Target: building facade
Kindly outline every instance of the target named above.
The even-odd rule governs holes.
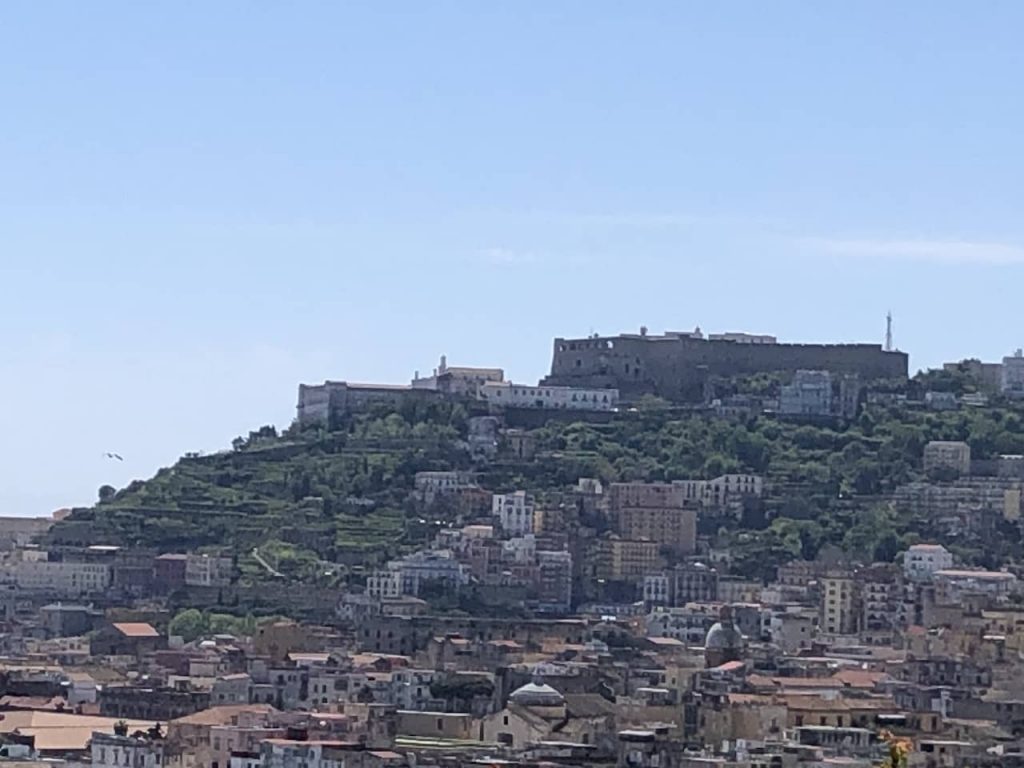
[[[969,445],[962,441],[931,441],[925,445],[923,453],[923,469],[928,472],[944,469],[952,471],[957,475],[969,475],[971,470],[971,450]]]
[[[596,574],[598,578],[617,581],[641,581],[645,576],[658,571],[662,565],[659,543],[648,540],[631,540],[612,535],[598,543],[598,555],[596,565]]]
[[[621,537],[628,540],[648,540],[669,548],[680,554],[687,554],[695,551],[697,511],[686,501],[684,487],[670,483],[614,483],[609,488],[610,513]]]
[[[1024,398],[1024,351],[1018,348],[1012,356],[1004,357],[1002,362],[1000,388],[1001,392],[1004,396],[1016,398]]]
[[[953,556],[944,546],[936,544],[917,544],[911,546],[904,555],[903,561],[904,575],[908,580],[917,582],[930,581],[937,571],[951,569],[953,565]]]
[[[504,531],[513,536],[521,536],[535,531],[535,505],[533,496],[523,491],[516,491],[509,494],[495,494],[492,498],[492,514],[497,520]]]
[[[611,411],[617,407],[619,396],[618,390],[609,388],[591,388],[544,385],[531,386],[506,382],[487,382],[479,387],[479,398],[495,407],[583,410],[594,411]]]
[[[111,581],[111,570],[109,565],[93,563],[54,561],[24,561],[11,565],[9,572],[17,586],[24,590],[50,593],[60,596],[73,597],[104,592],[109,588]]]
[[[857,631],[858,621],[858,613],[855,600],[855,582],[852,576],[848,574],[833,573],[827,575],[822,581],[822,600],[821,627],[824,632],[831,634],[852,634]]]
[[[616,388],[628,401],[649,393],[672,401],[695,401],[703,398],[710,377],[729,377],[767,372],[794,372],[802,369],[831,371],[838,374],[854,374],[866,381],[881,379],[907,379],[909,358],[905,353],[886,351],[878,344],[830,344],[742,343],[735,339],[711,339],[698,332],[669,332],[659,336],[644,333],[576,339],[555,338],[551,373],[543,383],[555,385]]]

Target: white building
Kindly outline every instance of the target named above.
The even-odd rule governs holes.
[[[498,521],[505,532],[513,536],[521,536],[535,531],[535,523],[534,519],[535,507],[533,496],[521,490],[510,494],[495,494],[492,498],[492,514]]]
[[[436,498],[462,490],[474,487],[473,477],[471,473],[459,471],[423,471],[415,473],[414,484],[416,495],[426,504],[432,503]]]
[[[646,615],[645,624],[646,637],[667,637],[676,639],[690,646],[703,646],[709,628],[718,618],[719,605],[714,604],[692,604],[684,607],[666,608],[658,608]]]
[[[418,669],[402,668],[393,672],[391,677],[392,691],[392,702],[401,710],[423,711],[430,709],[435,697],[431,694],[430,687],[434,680],[443,673],[428,669]]]
[[[66,674],[67,680],[67,704],[73,707],[80,704],[97,702],[98,696],[98,687],[97,682],[90,674],[83,672],[70,672]]]
[[[795,374],[791,384],[783,386],[780,392],[779,413],[784,415],[821,417],[830,415],[833,410],[833,376],[826,370],[799,370]]]
[[[1001,392],[1005,395],[1011,397],[1024,397],[1024,350],[1018,349],[1013,356],[1003,358],[1001,373]]]
[[[1004,597],[1017,590],[1018,578],[1013,574],[1001,571],[944,569],[935,572],[933,578],[936,588],[936,600],[941,604],[958,604],[966,594],[984,594],[996,597]]]
[[[163,765],[164,751],[164,743],[162,739],[154,739],[146,737],[120,736],[99,732],[93,732],[90,746],[92,766],[99,768],[159,768]]]
[[[437,391],[453,395],[477,397],[481,386],[486,383],[504,382],[504,371],[499,368],[489,368],[454,366],[448,366],[446,356],[442,355],[440,359],[440,363],[431,376],[420,378],[417,372],[411,383],[412,389],[424,389]]]
[[[764,480],[761,476],[749,474],[726,474],[713,479],[709,483],[716,493],[727,495],[753,496],[760,497],[763,493]]]
[[[618,389],[598,389],[543,385],[532,386],[503,382],[488,382],[479,387],[479,398],[496,407],[503,407],[608,411],[613,410],[617,407],[619,396]]]
[[[19,588],[28,591],[48,592],[63,597],[73,597],[104,592],[109,588],[111,581],[110,567],[106,564],[36,560],[15,563],[9,566],[8,573]]]
[[[258,753],[242,752],[236,752],[231,754],[227,768],[262,768],[262,758]]]
[[[642,599],[647,603],[663,605],[669,605],[670,601],[670,578],[666,573],[645,575],[642,586]]]
[[[751,334],[743,332],[726,332],[718,334],[708,334],[707,339],[710,341],[725,341],[740,344],[773,345],[777,343],[777,337],[771,335],[757,334]]]
[[[351,752],[340,750],[336,742],[312,741],[290,741],[283,739],[269,739],[263,741],[260,746],[262,768],[295,768],[299,765],[303,768],[344,768],[346,757],[351,759]]]
[[[189,586],[216,587],[229,585],[232,572],[232,558],[213,556],[202,554],[188,554],[186,560],[185,584]]]
[[[381,570],[375,572],[367,578],[366,594],[375,599],[394,598],[401,596],[402,583],[401,574],[396,570]]]
[[[514,563],[531,563],[535,562],[537,557],[536,538],[534,534],[531,533],[520,536],[515,536],[506,541],[502,542],[502,549]]]
[[[468,582],[468,575],[464,566],[455,559],[449,550],[419,551],[402,558],[389,562],[386,569],[377,571],[367,578],[366,594],[377,600],[398,598],[404,595],[417,596],[424,583],[435,582],[444,584],[450,588],[456,589]]]
[[[910,547],[904,555],[903,567],[906,578],[913,581],[930,581],[936,572],[952,568],[953,562],[953,556],[944,546],[936,544],[917,544]]]
[[[726,474],[710,480],[675,480],[672,485],[681,489],[685,502],[698,504],[704,507],[714,508],[725,507],[731,503],[740,501],[745,497],[759,497],[763,496],[764,482],[763,477],[750,474]]]

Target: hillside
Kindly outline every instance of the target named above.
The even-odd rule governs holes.
[[[887,495],[902,483],[923,479],[920,456],[929,440],[967,440],[977,459],[1024,452],[1024,416],[1017,405],[939,413],[905,405],[867,407],[856,422],[841,429],[783,422],[764,415],[736,422],[673,408],[653,400],[601,424],[553,420],[534,430],[539,452],[529,461],[502,456],[475,465],[466,444],[468,411],[462,404],[440,403],[410,411],[359,416],[335,431],[291,429],[280,435],[269,426],[234,441],[232,450],[206,456],[188,456],[146,481],[132,483],[91,508],[78,510],[51,530],[48,543],[60,545],[105,544],[134,545],[164,551],[227,550],[237,555],[247,577],[258,578],[265,568],[251,556],[253,549],[288,577],[313,580],[338,564],[371,564],[429,541],[447,513],[432,509],[429,521],[411,497],[416,471],[475,468],[482,487],[499,492],[521,488],[552,499],[584,477],[599,477],[602,481],[710,478],[733,471],[764,474],[769,489],[763,506],[705,533],[732,550],[738,574],[757,576],[794,557],[814,557],[823,545],[835,545],[865,557],[890,561],[908,542],[942,536],[930,520],[914,518],[887,501]],[[996,566],[1015,556],[1020,540],[1018,527],[1007,525],[996,546],[982,546],[965,538],[947,541],[966,561]]]

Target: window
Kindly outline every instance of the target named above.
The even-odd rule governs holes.
[[[437,718],[436,724],[437,726],[437,730],[439,731],[443,731],[443,718]]]

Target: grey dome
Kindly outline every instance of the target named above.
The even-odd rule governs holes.
[[[742,635],[731,622],[727,624],[720,622],[716,622],[708,631],[705,641],[705,649],[724,650],[738,650],[742,649],[744,643]]]
[[[541,683],[532,682],[518,688],[509,695],[509,700],[514,703],[529,706],[561,706],[565,701],[564,696],[551,686]]]

